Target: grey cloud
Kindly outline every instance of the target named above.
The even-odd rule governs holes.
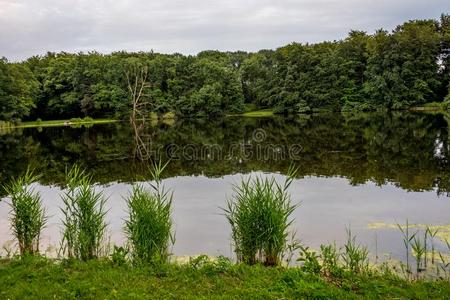
[[[193,0],[189,1],[171,0],[159,1],[131,0],[127,1],[95,0],[0,0],[0,56],[5,56],[12,60],[20,60],[36,54],[42,54],[48,51],[68,51],[72,52],[94,50],[105,52],[121,50],[144,51],[153,50],[166,53],[178,52],[190,54],[207,49],[256,51],[265,48],[276,48],[292,41],[311,42],[344,38],[350,29],[359,29],[371,32],[379,28],[391,29],[406,20],[420,18],[438,18],[441,13],[448,12],[448,0],[377,0],[277,0],[250,0],[246,1],[230,0]]]

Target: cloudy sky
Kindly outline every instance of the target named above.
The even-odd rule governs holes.
[[[0,0],[0,56],[4,56],[11,60],[20,60],[36,54],[42,54],[48,51],[68,51],[73,52],[95,50],[106,53],[119,50],[152,50],[165,53],[181,52],[187,54],[193,54],[206,49],[255,51],[259,49],[276,48],[293,41],[304,42],[313,42],[343,38],[350,29],[361,29],[371,33],[378,28],[392,29],[398,24],[410,19],[425,18],[438,18],[442,12],[450,13],[450,0],[225,0],[192,0],[188,1],[172,0]]]

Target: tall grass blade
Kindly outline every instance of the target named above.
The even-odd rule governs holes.
[[[417,233],[411,234],[413,235],[410,234],[409,225],[409,221],[407,218],[405,228],[404,228],[399,224],[397,222],[397,226],[401,232],[403,237],[403,243],[405,248],[406,254],[406,269],[407,275],[411,274],[411,267],[409,261],[410,249],[410,245],[411,241],[415,238],[416,234]]]

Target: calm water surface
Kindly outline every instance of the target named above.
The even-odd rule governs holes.
[[[360,115],[322,114],[305,117],[273,118],[227,118],[215,120],[187,120],[154,124],[148,123],[135,128],[126,123],[77,128],[66,127],[18,130],[0,133],[0,177],[2,182],[25,171],[29,164],[44,175],[35,187],[41,194],[51,217],[42,239],[43,245],[58,245],[60,237],[60,195],[64,180],[65,166],[77,163],[91,170],[99,190],[103,190],[108,197],[110,232],[114,243],[123,243],[122,226],[127,211],[123,198],[128,194],[134,181],[145,182],[149,180],[147,169],[149,158],[155,157],[171,161],[166,173],[164,183],[175,192],[173,214],[176,232],[176,242],[172,251],[177,255],[207,254],[233,256],[230,238],[230,229],[220,209],[233,193],[232,186],[248,176],[273,176],[282,181],[289,166],[294,163],[300,167],[300,174],[290,188],[293,201],[301,204],[294,214],[297,237],[312,248],[331,241],[341,244],[346,240],[346,228],[350,227],[360,242],[369,246],[372,251],[401,258],[404,249],[399,231],[373,224],[388,224],[403,223],[408,218],[412,224],[450,225],[450,200],[448,196],[450,185],[448,121],[443,115],[397,113]],[[0,203],[0,246],[10,243],[8,198]]]

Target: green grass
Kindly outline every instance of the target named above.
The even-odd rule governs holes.
[[[58,263],[43,258],[27,258],[20,260],[0,260],[0,299],[7,299],[359,299],[446,299],[450,293],[450,283],[443,281],[420,281],[408,282],[392,275],[356,275],[346,272],[338,278],[327,278],[307,273],[298,268],[291,268],[236,265],[222,261],[201,263],[194,261],[183,265],[167,264],[156,267],[133,267],[129,264],[115,265],[110,261],[106,260],[101,261],[95,260],[87,262],[65,261]]]
[[[46,127],[72,126],[92,124],[104,124],[109,123],[120,122],[120,120],[110,119],[90,119],[92,120],[77,119],[76,121],[74,120],[55,120],[39,121],[35,121],[23,122],[19,124],[12,126],[15,128],[25,128]]]
[[[269,109],[264,109],[260,110],[252,111],[241,113],[243,114],[236,114],[229,115],[227,116],[232,116],[249,117],[270,117],[274,115],[274,114],[273,110]]]
[[[420,111],[427,112],[447,112],[450,104],[447,102],[429,102],[431,103],[427,103],[420,106],[410,108],[409,110],[412,111],[417,111],[422,112]]]

